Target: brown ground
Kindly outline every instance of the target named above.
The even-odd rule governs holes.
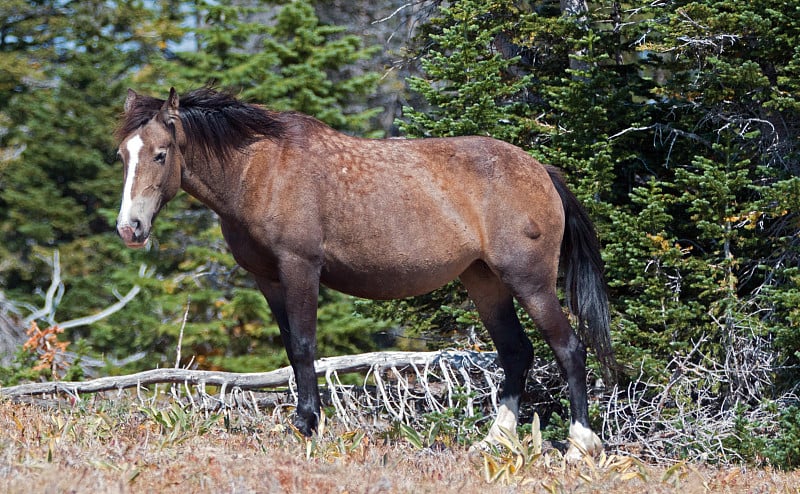
[[[800,493],[800,472],[789,473],[741,467],[719,467],[687,463],[670,466],[648,465],[633,457],[611,456],[576,466],[567,466],[555,458],[535,462],[490,483],[485,480],[485,459],[469,455],[463,447],[417,450],[402,438],[388,439],[379,434],[360,436],[358,431],[328,430],[312,443],[286,432],[281,424],[268,415],[249,419],[247,427],[228,432],[223,417],[206,420],[196,413],[154,416],[143,405],[81,405],[82,410],[49,410],[34,406],[1,402],[0,407],[0,493],[69,492],[160,492],[368,493],[434,493],[483,494],[521,492],[678,493],[730,492],[735,493]],[[513,464],[495,457],[495,472]]]

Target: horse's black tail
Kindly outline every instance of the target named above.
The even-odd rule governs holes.
[[[575,196],[567,187],[558,169],[547,166],[547,171],[562,201],[565,213],[565,229],[561,246],[560,263],[564,278],[566,301],[570,313],[577,318],[577,332],[584,345],[592,347],[601,366],[604,379],[610,384],[615,383],[617,366],[611,345],[609,308],[603,261],[600,254],[600,245],[593,225],[586,212]]]

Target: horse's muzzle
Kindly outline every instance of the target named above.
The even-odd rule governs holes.
[[[140,221],[134,220],[129,223],[117,224],[117,232],[128,248],[142,248],[148,243],[149,237],[149,232],[145,232],[142,227]]]

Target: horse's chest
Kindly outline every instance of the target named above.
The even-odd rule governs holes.
[[[273,278],[277,278],[277,263],[276,258],[272,250],[263,245],[244,229],[228,222],[221,222],[221,226],[222,232],[231,253],[238,264],[249,272],[261,277]]]

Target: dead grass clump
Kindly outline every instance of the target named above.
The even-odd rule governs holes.
[[[72,407],[50,408],[0,402],[0,493],[44,492],[281,492],[486,494],[514,492],[584,492],[647,493],[674,492],[772,492],[798,494],[800,474],[741,468],[718,468],[684,462],[668,467],[651,465],[631,456],[608,455],[573,466],[561,461],[556,452],[541,452],[530,438],[523,438],[515,448],[494,453],[493,460],[501,469],[503,460],[520,466],[506,475],[486,476],[486,462],[450,440],[451,446],[415,447],[409,441],[381,432],[347,427],[330,418],[321,434],[311,440],[299,436],[292,430],[283,414],[253,414],[246,417],[176,409],[172,403],[139,402],[132,396],[122,395],[110,400],[98,396]]]

